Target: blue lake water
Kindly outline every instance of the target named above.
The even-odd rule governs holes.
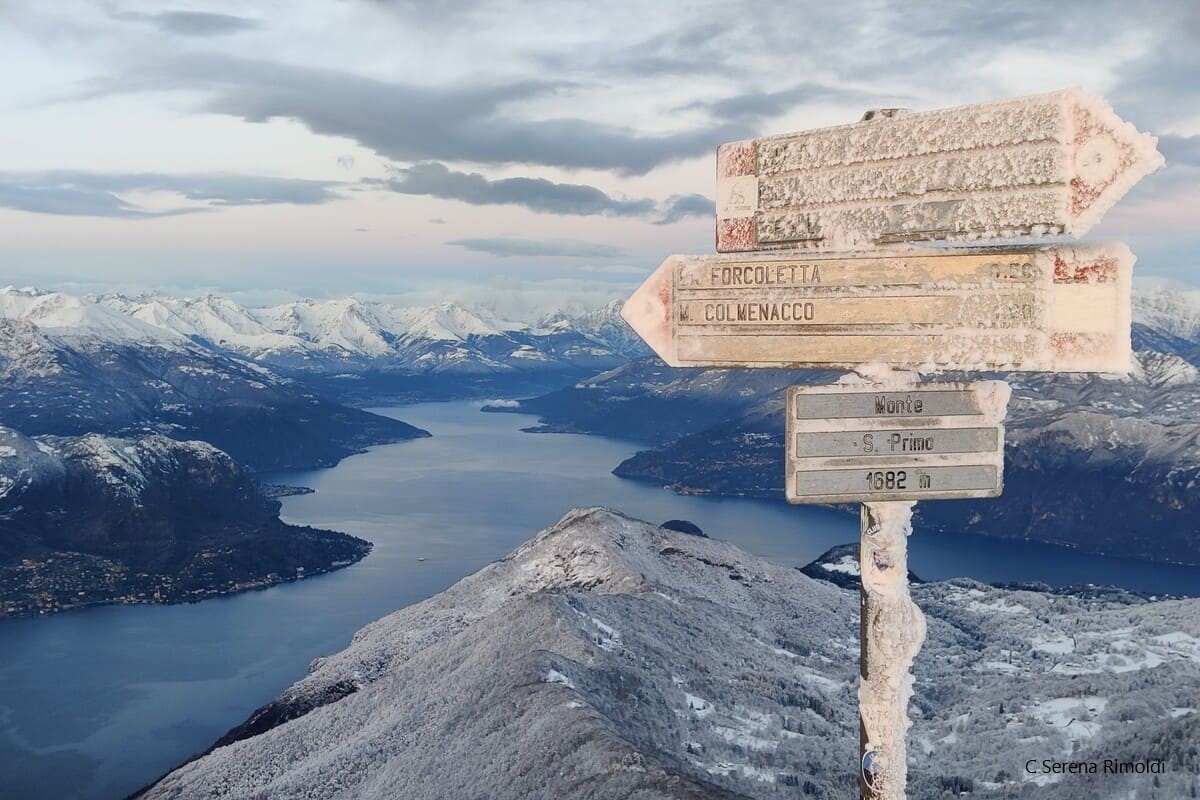
[[[344,648],[357,628],[389,612],[429,596],[507,552],[574,506],[606,505],[658,523],[671,518],[691,519],[713,537],[731,540],[746,550],[793,565],[806,563],[831,546],[857,540],[858,518],[823,509],[788,506],[782,502],[678,496],[664,490],[615,478],[609,470],[640,447],[631,443],[586,436],[522,434],[529,416],[479,413],[477,404],[457,402],[374,409],[431,430],[433,438],[380,447],[326,470],[268,476],[269,480],[311,486],[316,493],[284,499],[286,520],[346,531],[376,543],[366,560],[338,572],[260,591],[181,606],[112,606],[0,623],[0,797],[7,799],[109,800],[122,797],[206,746],[304,674],[312,658]],[[1060,548],[976,537],[914,534],[909,566],[924,579],[967,576],[986,581],[1038,580],[1057,585],[1097,581],[1145,591],[1200,595],[1200,570],[1088,556]]]

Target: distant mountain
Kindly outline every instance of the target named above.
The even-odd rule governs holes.
[[[1008,411],[1004,495],[992,500],[927,502],[917,506],[917,524],[925,529],[972,532],[1005,538],[1031,539],[1074,547],[1085,551],[1162,561],[1200,562],[1200,431],[1200,371],[1178,357],[1142,351],[1135,374],[1127,382],[1092,376],[1008,376],[1014,392]],[[782,391],[787,383],[811,380],[805,375],[763,377],[759,392],[745,396],[749,409],[633,456],[613,470],[617,475],[663,485],[688,493],[781,498],[783,493],[784,421]],[[601,392],[592,392],[585,413],[592,415]],[[694,395],[687,390],[677,405],[688,409]],[[625,407],[630,401],[622,395],[611,407]]]
[[[367,369],[408,371],[419,373],[494,374],[557,371],[595,371],[619,364],[631,353],[647,354],[619,316],[619,304],[615,303],[581,315],[555,314],[531,325],[502,319],[481,310],[472,310],[449,301],[428,307],[406,307],[354,298],[297,301],[267,308],[249,309],[214,294],[196,298],[172,298],[153,295],[135,297],[112,294],[92,298],[95,304],[164,332],[178,335],[215,350],[233,353],[267,365],[317,373]]]
[[[42,294],[16,318],[0,318],[0,421],[28,435],[52,434],[76,436],[91,433],[135,436],[154,431],[178,439],[198,439],[210,442],[254,470],[324,467],[369,445],[428,435],[404,423],[335,403],[261,365],[201,346],[175,332],[164,331],[96,304],[74,302],[75,298]]]
[[[601,344],[610,351],[629,359],[635,359],[651,355],[650,349],[620,316],[620,310],[623,305],[622,301],[613,301],[603,306],[578,314],[572,314],[560,311],[542,318],[537,327],[544,330],[557,331],[569,330],[583,335]]]
[[[1200,342],[1200,289],[1159,287],[1145,290],[1135,290],[1133,297],[1133,321],[1147,329],[1192,343],[1193,346]]]
[[[1126,380],[1084,375],[1007,375],[1015,390],[1009,409],[1004,496],[996,500],[931,502],[918,505],[918,523],[926,528],[1046,541],[1094,552],[1156,560],[1200,563],[1200,415],[1200,369],[1179,355],[1142,349],[1137,355],[1134,373]],[[690,493],[781,498],[783,493],[783,391],[792,383],[828,383],[838,375],[806,371],[669,369],[656,359],[643,359],[504,410],[538,414],[541,430],[593,433],[640,440],[653,446],[617,466],[614,474]]]
[[[72,340],[192,348],[248,361],[298,380],[327,397],[360,404],[544,391],[615,366],[649,352],[620,318],[618,302],[580,314],[557,313],[531,323],[501,319],[496,314],[447,301],[430,307],[408,307],[354,298],[297,301],[268,308],[247,308],[218,295],[179,299],[155,294],[132,296],[118,294],[78,297],[55,292],[10,287],[0,290],[0,318],[32,323],[42,332]]]
[[[602,509],[577,509],[506,557],[425,602],[405,608],[360,630],[346,651],[314,661],[310,673],[197,760],[170,773],[140,796],[147,798],[280,796],[382,798],[741,798],[848,797],[856,792],[858,595],[710,539],[661,529]],[[1085,597],[999,589],[963,580],[915,585],[912,592],[928,617],[928,639],[915,665],[908,796],[914,800],[969,796],[980,800],[1187,797],[1200,765],[1194,744],[1200,731],[1194,687],[1200,679],[1200,600],[1149,603],[1123,594]],[[1162,775],[1058,775],[1027,771],[1029,762],[1162,758],[1169,766]]]
[[[748,411],[772,393],[782,392],[789,384],[799,381],[823,382],[836,380],[840,373],[775,370],[753,370],[681,369],[668,367],[655,357],[637,360],[546,394],[522,400],[516,406],[487,409],[493,411],[511,411],[539,415],[539,425],[531,430],[539,432],[593,433],[663,445],[689,433],[694,433]]]
[[[98,435],[29,437],[0,425],[0,617],[57,611],[105,602],[187,602],[325,572],[361,559],[370,549],[370,543],[340,533],[284,524],[278,519],[279,502],[265,497],[260,487],[223,452],[201,441],[176,441],[160,435],[119,438]]]

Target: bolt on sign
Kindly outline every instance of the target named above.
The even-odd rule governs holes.
[[[860,123],[725,144],[717,151],[717,252],[809,247],[845,250],[906,241],[965,240],[1048,234],[1084,235],[1134,184],[1164,163],[1153,138],[1120,119],[1104,100],[1073,89],[1044,95],[921,113],[881,117]]]
[[[1130,288],[1134,256],[1120,243],[984,249],[882,249],[861,253],[766,253],[669,257],[625,304],[621,315],[669,366],[690,367],[853,368],[864,363],[883,363],[897,369],[928,371],[944,370],[1124,372],[1130,368]]]
[[[786,498],[792,504],[979,498],[997,497],[1001,495],[1005,412],[1010,388],[1001,380],[969,383],[932,383],[894,392],[862,385],[792,386],[787,392]]]

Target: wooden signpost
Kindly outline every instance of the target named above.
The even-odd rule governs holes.
[[[894,368],[929,372],[947,370],[1126,372],[1130,363],[1130,286],[1134,256],[1120,243],[978,250],[895,249],[843,254],[771,253],[708,256],[670,256],[623,307],[622,316],[668,365],[682,367],[854,368],[865,363],[882,363]]]
[[[801,247],[852,249],[905,241],[964,240],[1046,234],[1083,235],[1134,184],[1163,163],[1152,138],[1116,116],[1107,102],[1074,89],[1037,96],[914,114],[877,118],[855,124],[725,144],[718,151],[717,200],[717,251],[728,252]]]
[[[916,500],[998,497],[1003,485],[1004,413],[1010,391],[1004,382],[918,383],[914,372],[969,371],[1127,372],[1130,368],[1130,293],[1133,256],[1121,243],[919,249],[908,242],[943,240],[971,242],[1020,236],[1081,235],[1137,181],[1163,164],[1153,138],[1118,118],[1104,100],[1073,91],[918,114],[868,114],[857,124],[725,144],[718,150],[716,255],[669,257],[627,301],[621,315],[668,365],[686,367],[846,368],[865,376],[830,386],[790,388],[787,399],[786,497],[792,503],[861,503],[860,796],[872,800],[901,800],[905,797],[907,705],[912,692],[911,665],[924,639],[925,619],[908,594],[907,541]]]

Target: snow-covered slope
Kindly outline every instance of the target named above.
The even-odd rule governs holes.
[[[78,436],[93,433],[132,435],[153,431],[177,438],[209,441],[232,455],[241,463],[256,469],[301,468],[328,465],[368,445],[401,440],[426,434],[401,422],[337,404],[263,366],[172,334],[170,341],[50,334],[26,317],[19,319],[0,319],[0,422],[29,435],[50,434]]]
[[[1135,290],[1133,301],[1133,320],[1152,329],[1200,344],[1200,289],[1158,287],[1144,290]]]
[[[391,353],[389,332],[367,305],[353,298],[339,300],[321,301],[299,301],[257,311],[253,314],[263,325],[289,339],[291,350],[321,352],[333,356],[351,357],[356,356],[377,357]]]
[[[753,798],[848,797],[855,792],[858,595],[740,551],[729,544],[658,528],[602,509],[577,509],[519,549],[441,594],[364,627],[345,651],[314,662],[309,675],[228,735],[214,751],[164,777],[145,797],[462,798]],[[1103,598],[1011,591],[958,581],[914,586],[914,595],[929,617],[929,638],[916,663],[909,798],[924,800],[969,794],[981,800],[1005,798],[1184,797],[1197,768],[1195,683],[1200,677],[1200,600],[1148,603],[1122,595]],[[1148,776],[1042,776],[1025,772],[1029,759],[1144,758],[1172,758],[1177,766],[1153,787]]]
[[[45,333],[82,340],[152,342],[158,344],[173,344],[181,342],[182,338],[174,331],[133,317],[122,309],[118,309],[83,298],[59,292],[47,292],[31,288],[18,289],[10,286],[0,289],[0,318],[29,322]]]
[[[395,331],[410,339],[427,339],[441,341],[466,341],[472,337],[483,337],[501,335],[509,330],[522,330],[524,327],[506,327],[501,324],[487,322],[479,315],[470,311],[455,303],[445,302],[431,307],[405,310],[393,315]]]
[[[265,496],[260,486],[225,453],[202,441],[179,441],[155,434],[119,438],[101,435],[29,437],[0,424],[0,617],[50,612],[107,602],[171,602],[190,601],[287,580],[327,571],[362,558],[371,548],[367,542],[335,532],[287,526],[278,519],[279,503]]]
[[[292,349],[296,344],[289,336],[276,332],[262,323],[250,312],[228,299],[209,294],[201,297],[180,299],[155,296],[131,298],[120,295],[106,295],[96,298],[97,302],[120,311],[151,326],[173,332],[196,342],[245,353],[251,356]]]

